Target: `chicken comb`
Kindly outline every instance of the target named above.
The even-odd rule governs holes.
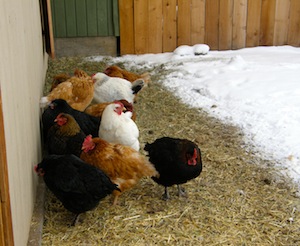
[[[38,172],[38,165],[35,165],[34,168],[34,170],[37,174]]]
[[[86,136],[82,144],[82,148],[81,148],[84,152],[88,152],[89,150],[94,148],[94,145],[92,139],[92,135],[90,134]],[[91,147],[93,148],[90,148]]]
[[[54,121],[55,122],[59,121],[57,120],[60,119],[62,117],[64,117],[64,113],[59,113],[56,117]]]

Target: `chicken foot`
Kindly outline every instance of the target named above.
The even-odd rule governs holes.
[[[71,227],[75,226],[79,219],[80,214],[78,214],[80,213],[76,214],[70,226]]]
[[[162,199],[166,201],[170,199],[170,197],[169,193],[167,189],[167,187],[165,187],[165,191],[163,195],[162,194]]]
[[[187,197],[187,194],[185,190],[182,186],[178,184],[177,186],[178,190],[178,196],[181,197]]]

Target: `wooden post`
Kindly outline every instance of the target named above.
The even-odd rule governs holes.
[[[1,199],[0,208],[1,212],[0,217],[0,245],[10,246],[14,245],[13,233],[12,222],[11,211],[10,200],[9,189],[8,174],[7,165],[6,146],[5,142],[4,121],[2,108],[1,89],[0,87],[0,191]]]

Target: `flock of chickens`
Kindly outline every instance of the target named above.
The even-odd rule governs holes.
[[[142,177],[150,177],[157,183],[165,187],[164,200],[170,199],[167,188],[173,185],[178,185],[178,195],[185,195],[184,189],[179,185],[199,176],[202,170],[201,152],[198,146],[193,142],[188,140],[169,137],[162,137],[151,143],[146,143],[144,150],[148,152],[148,157],[140,152],[139,129],[135,122],[136,116],[133,105],[137,99],[138,93],[144,89],[150,81],[150,77],[148,73],[140,75],[127,71],[116,66],[110,66],[103,73],[99,72],[91,77],[82,70],[76,69],[73,76],[62,74],[55,76],[50,92],[40,100],[40,105],[44,110],[42,115],[43,137],[47,153],[43,160],[34,168],[37,174],[43,178],[47,186],[62,203],[65,208],[76,215],[72,225],[76,223],[78,215],[96,207],[99,201],[111,193],[113,197],[113,204],[116,205],[121,194],[135,186]]]

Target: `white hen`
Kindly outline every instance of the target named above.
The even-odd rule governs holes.
[[[127,80],[120,78],[114,77],[110,77],[103,73],[98,72],[92,78],[94,82],[94,96],[93,101],[96,103],[101,103],[124,99],[131,103],[133,103],[135,95],[142,89],[145,83],[143,79],[138,79],[132,83]]]
[[[103,112],[99,129],[99,137],[111,143],[118,143],[124,145],[129,146],[139,152],[140,146],[138,139],[139,135],[139,130],[136,124],[131,118],[130,112],[124,113],[123,111],[124,105],[120,102],[116,102],[108,105]]]

